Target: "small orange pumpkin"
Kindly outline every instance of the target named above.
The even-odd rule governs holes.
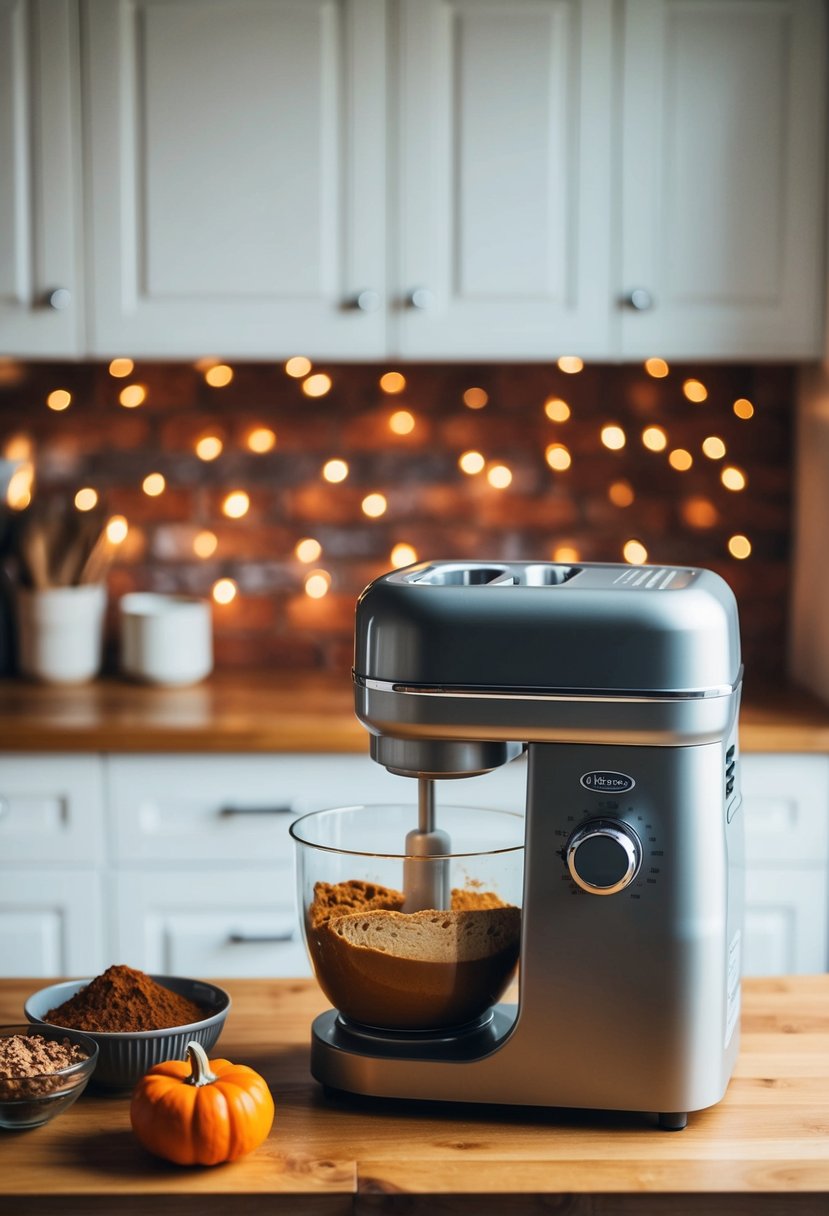
[[[188,1059],[166,1061],[155,1066],[138,1082],[131,1100],[130,1117],[133,1130],[141,1144],[152,1153],[180,1165],[211,1165],[234,1160],[258,1147],[268,1135],[274,1120],[274,1102],[265,1080],[251,1068],[222,1059],[209,1060],[201,1045],[192,1041],[187,1044]]]

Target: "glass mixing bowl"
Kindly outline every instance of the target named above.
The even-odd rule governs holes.
[[[305,942],[318,981],[326,996],[345,1019],[376,1029],[396,1031],[437,1031],[468,1024],[483,1015],[502,995],[515,972],[520,944],[524,816],[490,809],[438,805],[435,825],[449,836],[449,852],[441,859],[416,857],[406,854],[406,836],[419,822],[415,805],[358,805],[319,811],[298,818],[289,829],[296,844],[299,898]],[[404,911],[404,865],[448,868],[449,907]]]

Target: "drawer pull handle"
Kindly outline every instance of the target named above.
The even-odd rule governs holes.
[[[264,806],[236,806],[232,805],[224,806],[219,810],[219,814],[224,817],[250,815],[289,815],[294,813],[293,807],[287,804],[282,805]]]
[[[286,943],[295,940],[295,934],[292,930],[283,932],[271,934],[256,934],[230,933],[227,941],[231,944],[263,944]]]

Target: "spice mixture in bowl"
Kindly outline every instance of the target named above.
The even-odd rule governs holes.
[[[32,1026],[24,1024],[0,1027],[0,1127],[21,1129],[39,1126],[63,1111],[79,1097],[94,1071],[98,1050],[93,1040],[74,1031],[59,1031],[44,1027],[42,1032]]]
[[[99,1055],[93,1084],[108,1089],[128,1089],[157,1062],[185,1057],[187,1041],[194,1040],[208,1050],[217,1042],[230,1008],[230,996],[221,988],[205,981],[171,976],[152,976],[119,964],[91,980],[77,980],[49,986],[32,995],[23,1007],[27,1017],[35,1026],[48,1026],[54,1029],[71,1028],[84,1032],[98,1045]]]

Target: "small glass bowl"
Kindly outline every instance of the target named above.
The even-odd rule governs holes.
[[[360,805],[318,811],[296,819],[289,829],[297,847],[297,872],[304,939],[320,988],[344,1018],[359,1025],[387,1031],[434,1032],[469,1024],[482,1017],[503,994],[515,972],[519,952],[524,848],[524,819],[520,814],[488,809],[439,805],[435,825],[449,835],[449,852],[439,859],[406,855],[406,835],[418,822],[417,808],[410,805]],[[426,909],[410,914],[401,907],[406,866],[446,866],[452,898],[448,911]],[[362,899],[366,886],[383,889],[374,910],[346,906],[328,920],[325,907],[355,893]]]
[[[86,1058],[56,1071],[39,1076],[0,1078],[0,1128],[13,1129],[28,1129],[44,1124],[71,1106],[84,1090],[97,1064],[98,1048],[94,1041],[84,1034],[73,1030],[21,1024],[0,1026],[0,1039],[15,1036],[27,1037],[38,1035],[47,1040],[61,1042],[67,1039],[87,1053]]]

